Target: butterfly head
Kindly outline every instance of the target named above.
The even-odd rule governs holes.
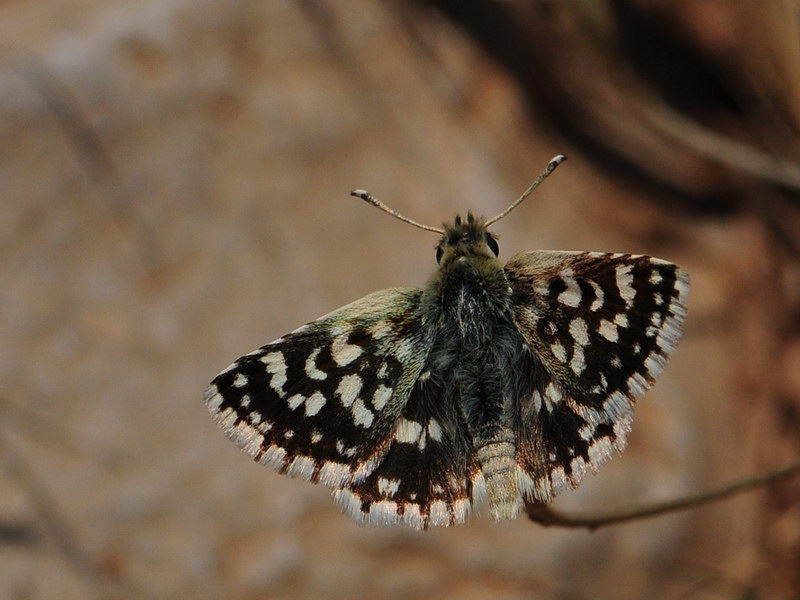
[[[496,259],[499,253],[499,248],[496,236],[488,231],[485,220],[468,213],[465,220],[458,214],[452,223],[446,223],[441,237],[436,249],[436,261],[441,265],[446,265],[461,259],[473,260],[482,258],[492,260]]]

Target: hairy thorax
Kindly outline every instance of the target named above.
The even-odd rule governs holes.
[[[468,361],[497,340],[498,334],[513,322],[510,307],[510,289],[499,261],[490,261],[484,258],[476,259],[462,256],[456,258],[439,271],[427,287],[422,307],[433,327],[436,337],[432,350],[445,356],[451,363]]]

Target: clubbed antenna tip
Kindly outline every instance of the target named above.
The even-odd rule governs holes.
[[[365,190],[359,189],[351,191],[350,195],[359,198],[398,219],[402,221],[424,230],[434,232],[439,234],[443,234],[444,230],[419,223],[402,215],[395,210],[386,205],[371,194]]]
[[[546,167],[537,177],[534,181],[525,191],[521,196],[506,209],[498,215],[493,218],[485,222],[487,226],[498,221],[507,215],[532,193],[558,166],[566,160],[566,156],[562,155],[558,155],[551,159]]]

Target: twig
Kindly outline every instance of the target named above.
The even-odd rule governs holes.
[[[796,191],[800,190],[800,165],[789,159],[772,156],[707,128],[673,110],[663,103],[651,98],[646,102],[639,102],[632,105],[645,118],[661,132],[671,138],[718,162],[735,168],[770,182],[790,188]]]
[[[603,513],[589,513],[581,514],[565,513],[551,509],[546,505],[538,503],[529,503],[526,508],[529,517],[542,525],[555,527],[596,529],[605,526],[652,517],[695,507],[728,497],[738,493],[752,489],[800,474],[800,462],[779,469],[740,480],[716,489],[659,502],[613,510]]]

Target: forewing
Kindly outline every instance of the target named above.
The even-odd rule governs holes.
[[[465,522],[471,510],[472,480],[477,471],[471,444],[461,411],[457,409],[451,394],[424,372],[394,429],[391,445],[382,461],[366,480],[333,492],[337,502],[347,514],[363,525],[385,525],[400,524],[419,529],[426,529],[430,526],[460,525]]]
[[[228,437],[256,461],[282,473],[338,488],[366,479],[385,456],[399,416],[406,405],[428,352],[428,345],[417,317],[422,290],[414,288],[393,288],[376,292],[304,326],[239,359],[216,377],[206,391],[207,406]]]
[[[516,323],[532,352],[533,392],[520,399],[518,410],[518,462],[529,478],[521,482],[528,496],[544,501],[566,488],[575,487],[587,470],[595,470],[617,450],[623,450],[631,423],[634,400],[651,386],[680,337],[689,285],[688,275],[673,263],[641,255],[536,251],[516,255],[504,267],[514,294]]]

